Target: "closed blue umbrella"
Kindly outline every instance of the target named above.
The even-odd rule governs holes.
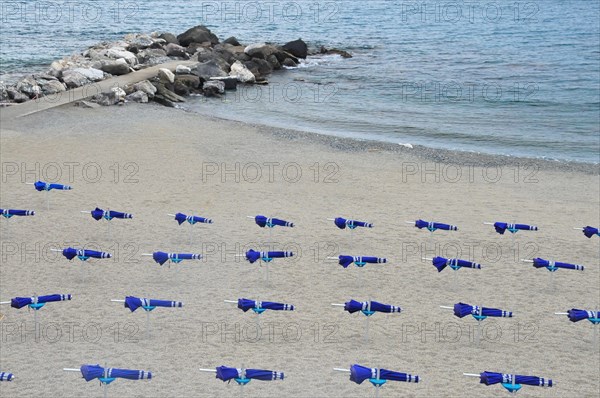
[[[14,379],[14,375],[12,373],[4,372],[0,372],[0,381],[11,381]]]
[[[202,254],[180,253],[169,253],[158,251],[152,254],[154,261],[162,265],[169,260],[174,263],[179,263],[184,260],[198,260],[202,258]]]
[[[92,217],[96,220],[99,220],[103,218],[110,221],[114,218],[125,219],[130,219],[133,217],[132,214],[114,211],[110,210],[111,211],[104,211],[104,210],[97,207],[95,209],[90,212]]]
[[[245,255],[246,259],[251,263],[258,261],[259,259],[266,262],[270,262],[274,258],[284,258],[293,256],[293,252],[281,251],[270,251],[266,252],[260,251],[255,251],[252,249],[247,251]]]
[[[338,258],[338,262],[342,267],[346,268],[353,263],[359,267],[364,267],[368,263],[386,263],[388,259],[383,258],[368,256],[356,256],[340,255]]]
[[[72,296],[69,294],[60,295],[62,294],[54,294],[52,295],[41,296],[27,297],[16,297],[11,300],[11,307],[18,309],[20,309],[26,306],[30,306],[30,308],[38,309],[42,307],[47,303],[54,302],[66,301],[71,300]]]
[[[569,309],[566,313],[558,313],[556,314],[567,315],[571,322],[578,322],[585,319],[591,320],[590,321],[595,324],[600,323],[600,310],[593,311],[589,310],[573,309]]]
[[[583,271],[585,266],[579,265],[545,260],[541,258],[533,258],[533,266],[536,268],[545,268],[552,272],[558,270],[559,268],[576,270]]]
[[[172,215],[177,222],[178,222],[180,226],[182,223],[187,221],[189,224],[193,225],[197,223],[213,223],[212,219],[207,218],[198,216],[192,216],[194,215],[189,216],[185,214],[181,213],[177,213],[174,215]]]
[[[251,380],[271,381],[276,380],[284,380],[284,373],[276,371],[255,369],[241,369],[223,366],[221,366],[216,368],[216,378],[217,378],[225,382],[226,381],[234,380],[239,383],[247,384]]]
[[[419,376],[383,369],[371,368],[365,367],[357,364],[353,364],[350,369],[350,380],[358,384],[360,384],[366,380],[373,381],[383,380],[388,381],[395,381],[419,383]]]
[[[90,258],[95,258],[99,259],[112,258],[110,253],[84,249],[77,249],[69,247],[62,250],[62,254],[69,260],[71,260],[76,257],[84,262]]]
[[[371,223],[360,221],[347,219],[340,217],[338,217],[333,220],[336,226],[341,229],[345,229],[347,227],[350,229],[354,229],[358,227],[373,228],[373,224]]]
[[[252,309],[255,313],[260,313],[266,310],[287,311],[294,311],[294,305],[273,302],[263,301],[257,301],[243,298],[239,298],[237,304],[238,308],[246,312]]]
[[[460,302],[453,306],[454,311],[454,315],[460,318],[462,318],[468,315],[472,315],[476,318],[495,317],[512,317],[513,313],[509,311],[504,311],[499,309],[483,307],[474,306]]]
[[[371,315],[375,312],[390,313],[400,313],[402,309],[398,306],[395,306],[381,303],[374,301],[358,302],[360,301],[350,300],[344,304],[344,309],[350,313],[354,313],[360,311],[367,316]]]
[[[32,210],[25,210],[5,209],[1,209],[0,207],[0,214],[7,219],[12,217],[13,216],[32,216],[36,213]]]
[[[534,376],[529,376],[506,374],[494,372],[485,371],[480,374],[480,383],[484,384],[488,386],[500,383],[508,385],[516,384],[545,387],[552,387],[553,381],[550,379]]]
[[[595,235],[600,236],[600,233],[598,228],[596,228],[589,226],[587,226],[583,228],[583,233],[586,237],[590,238]]]
[[[448,266],[456,271],[461,268],[466,268],[481,269],[481,264],[465,260],[457,259],[449,259],[442,257],[437,256],[432,259],[432,263],[436,268],[440,272]]]
[[[439,230],[456,231],[458,230],[458,227],[453,225],[446,224],[437,222],[430,222],[419,219],[415,221],[415,227],[421,229],[425,228],[432,232],[439,229]]]
[[[135,296],[126,296],[124,303],[124,307],[128,308],[132,312],[136,311],[138,308],[142,307],[146,310],[151,310],[156,307],[179,308],[183,307],[183,302],[151,299],[134,297]]]
[[[265,227],[269,227],[271,228],[275,226],[292,227],[295,225],[291,222],[275,218],[269,218],[265,216],[261,215],[258,215],[254,218],[257,225],[263,228]]]
[[[72,188],[71,186],[59,184],[51,183],[47,183],[42,181],[38,181],[34,183],[34,185],[35,189],[39,191],[49,191],[54,189],[55,190],[71,190]]]
[[[501,222],[496,222],[493,224],[497,233],[504,234],[507,229],[510,233],[515,233],[520,230],[537,231],[539,227],[525,224],[513,224]]]
[[[99,379],[104,383],[108,384],[118,378],[133,380],[148,380],[152,379],[152,375],[151,371],[110,368],[103,367],[99,365],[82,365],[80,369],[83,378],[88,382],[95,379]]]

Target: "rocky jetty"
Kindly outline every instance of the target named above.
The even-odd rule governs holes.
[[[186,101],[184,97],[193,94],[208,96],[218,96],[236,88],[238,84],[266,84],[268,76],[274,71],[294,67],[312,54],[338,54],[344,57],[352,56],[343,50],[321,48],[310,52],[307,44],[300,39],[280,45],[262,42],[242,44],[234,37],[230,37],[222,42],[209,28],[199,25],[177,35],[167,32],[156,32],[149,34],[128,34],[120,41],[99,43],[78,54],[51,63],[49,71],[24,77],[15,84],[7,86],[0,84],[0,104],[20,103],[50,95],[57,95],[68,90],[91,84],[116,76],[124,75],[146,68],[177,60],[186,61],[186,65],[178,65],[174,71],[161,68],[154,78],[95,95],[90,101],[103,105],[111,105],[129,101],[134,102],[154,101],[174,108],[178,102]]]

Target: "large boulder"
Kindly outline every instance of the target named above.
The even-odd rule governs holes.
[[[9,100],[10,99],[8,93],[6,89],[7,88],[2,85],[0,85],[0,102],[5,102]]]
[[[109,73],[113,75],[122,75],[127,74],[131,71],[129,65],[125,59],[121,58],[114,61],[108,60],[101,62],[101,70],[105,72]]]
[[[55,94],[61,92],[66,91],[66,87],[65,84],[57,80],[40,80],[42,91],[45,95]]]
[[[250,61],[245,62],[244,65],[255,75],[256,81],[260,81],[264,80],[266,76],[272,73],[273,69],[272,65],[267,61],[259,58],[255,58]]]
[[[198,76],[192,75],[176,75],[175,78],[175,86],[180,85],[184,85],[190,89],[195,90],[199,88],[200,84],[200,79]]]
[[[282,64],[285,67],[289,68],[293,68],[297,67],[298,64],[293,60],[290,58],[286,58]]]
[[[104,93],[99,94],[92,97],[92,101],[100,105],[104,106],[108,106],[117,104],[125,101],[126,94],[124,90],[118,87],[114,87],[110,92]]]
[[[330,49],[325,48],[327,47],[322,46],[320,49],[320,53],[323,54],[331,55],[332,54],[339,55],[344,58],[352,58],[352,55],[346,51],[337,49],[336,48]]]
[[[223,81],[215,80],[211,80],[204,83],[202,89],[203,90],[203,94],[208,97],[214,96],[225,93],[225,84]]]
[[[194,71],[195,75],[206,81],[210,79],[210,77],[222,77],[227,76],[227,72],[226,72],[219,66],[215,60],[212,60],[198,64]]]
[[[272,45],[264,43],[255,43],[245,47],[244,52],[249,56],[253,58],[266,59],[271,55],[280,51],[278,48]]]
[[[153,98],[157,90],[155,86],[149,81],[148,80],[144,80],[134,84],[133,87],[134,91],[141,91],[145,93],[146,93],[149,98]]]
[[[10,87],[6,89],[9,98],[14,101],[14,102],[19,103],[25,102],[29,100],[29,97],[12,87]]]
[[[228,76],[236,77],[239,82],[246,83],[253,83],[257,80],[255,76],[241,61],[235,61],[231,66],[231,70]]]
[[[222,81],[224,84],[225,90],[235,90],[237,89],[238,79],[235,77],[213,77],[209,80],[213,80]]]
[[[117,59],[124,59],[129,65],[133,65],[137,64],[137,58],[135,54],[129,51],[128,51],[121,47],[111,47],[104,53],[107,58],[119,60]]]
[[[218,37],[211,32],[207,27],[200,25],[189,29],[185,32],[177,36],[180,45],[186,47],[192,43],[199,43],[210,42],[211,44],[215,44],[219,43]]]
[[[230,63],[226,61],[223,57],[221,53],[214,51],[202,51],[198,53],[197,52],[196,57],[199,63],[213,62],[222,70],[226,73],[228,73],[230,69]]]
[[[232,36],[232,37],[227,38],[223,43],[229,44],[233,46],[241,46],[241,45],[236,37]]]
[[[181,57],[188,58],[188,54],[185,47],[172,43],[168,43],[165,48],[166,52],[166,55],[176,57]]]
[[[165,33],[161,33],[158,37],[166,41],[166,43],[180,44],[179,43],[179,42],[174,34],[166,32]]]
[[[42,92],[41,88],[33,77],[27,77],[17,82],[15,89],[20,92],[24,94],[30,98],[38,97]]]
[[[82,75],[92,82],[95,82],[100,81],[104,79],[104,72],[101,70],[93,68],[74,68],[68,70],[74,71]]]
[[[185,102],[185,98],[182,97],[173,92],[167,88],[166,88],[164,84],[160,83],[156,83],[157,92],[155,95],[155,99],[161,97],[159,98],[164,98],[170,101],[177,102]]]
[[[143,34],[136,35],[126,35],[125,38],[129,43],[127,50],[131,52],[136,53],[140,50],[151,47],[155,42],[150,36]]]
[[[277,57],[273,54],[269,56],[268,55],[267,61],[272,65],[274,70],[278,70],[281,69],[281,65]]]
[[[176,75],[190,75],[192,72],[191,68],[187,66],[183,65],[177,65],[175,71]]]
[[[159,79],[162,83],[174,83],[175,77],[175,75],[168,69],[164,68],[160,68],[158,71],[158,75]]]
[[[289,42],[282,46],[284,50],[296,57],[302,59],[306,59],[308,52],[308,47],[306,43],[301,39]]]
[[[62,71],[62,80],[68,88],[76,88],[84,85],[89,83],[91,81],[87,77],[77,70],[78,68],[74,69],[69,69]]]
[[[148,101],[148,96],[145,92],[141,91],[135,91],[134,93],[130,94],[125,97],[125,101],[128,102],[147,103]]]
[[[159,49],[150,48],[139,51],[136,55],[139,63],[147,63],[153,58],[165,58],[167,57],[167,53],[163,48]]]

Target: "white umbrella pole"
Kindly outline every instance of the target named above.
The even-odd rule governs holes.
[[[208,372],[215,373],[217,372],[216,369],[212,369],[200,368],[199,371],[204,372]]]
[[[343,372],[351,373],[350,372],[350,370],[349,369],[339,368],[333,368],[334,371]]]

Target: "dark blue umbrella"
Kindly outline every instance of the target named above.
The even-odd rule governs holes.
[[[284,380],[284,373],[270,370],[248,369],[240,369],[224,366],[216,367],[216,378],[217,378],[225,382],[226,381],[234,380],[241,384],[246,384],[252,380],[270,381],[277,380]]]
[[[183,302],[151,299],[134,297],[132,296],[126,296],[124,302],[124,306],[129,309],[133,312],[142,306],[146,311],[152,310],[156,307],[167,307],[172,308],[179,307],[179,308],[183,307]]]
[[[30,308],[39,309],[47,303],[52,302],[66,301],[71,300],[72,296],[69,294],[62,295],[60,294],[55,294],[51,295],[42,296],[26,297],[16,297],[11,300],[11,307],[18,309],[20,309],[26,306],[30,306]]]
[[[415,376],[405,373],[398,372],[384,369],[370,368],[355,364],[350,367],[350,380],[358,384],[360,384],[366,380],[370,381],[375,385],[383,383],[376,383],[379,381],[391,381],[410,382],[419,383],[419,376]]]
[[[360,311],[365,315],[369,316],[376,312],[389,313],[400,313],[402,309],[398,306],[395,306],[381,303],[374,301],[358,302],[360,301],[350,300],[344,304],[344,309],[350,313],[354,313]]]
[[[95,258],[99,259],[112,258],[110,253],[91,250],[77,249],[69,247],[63,250],[62,249],[62,253],[69,261],[76,257],[84,262],[90,258]]]
[[[193,225],[197,223],[213,223],[212,219],[210,219],[198,216],[187,216],[186,214],[180,213],[176,213],[174,216],[175,220],[181,225],[182,223],[187,221],[189,224]]]
[[[260,251],[256,251],[252,250],[247,251],[245,255],[246,259],[251,263],[258,261],[259,259],[266,262],[270,262],[274,258],[284,258],[293,256],[293,252],[281,251],[272,251],[264,252]]]
[[[515,233],[519,230],[526,230],[537,231],[539,227],[523,224],[513,224],[500,222],[496,222],[493,224],[496,231],[500,234],[504,234],[507,229],[510,233]]]
[[[92,217],[96,220],[99,220],[103,218],[110,221],[114,218],[125,219],[130,219],[133,217],[132,214],[114,211],[110,210],[111,211],[105,211],[97,207],[95,209],[90,212]]]
[[[5,209],[1,209],[0,207],[0,214],[7,219],[12,217],[13,216],[32,216],[36,213],[32,210],[25,210]]]
[[[456,271],[461,268],[468,268],[481,269],[481,264],[465,260],[457,259],[449,259],[437,256],[432,259],[432,263],[437,269],[439,273],[448,266]]]
[[[523,385],[547,387],[552,387],[552,380],[535,376],[527,376],[507,374],[485,371],[480,374],[480,383],[484,384],[488,386],[500,383],[507,387],[514,384],[519,385]]]
[[[264,216],[260,215],[256,215],[258,216],[254,217],[256,224],[263,228],[265,227],[269,227],[271,228],[275,226],[292,227],[295,225],[291,222],[287,222],[287,221],[275,218],[268,218]]]
[[[152,254],[154,261],[162,265],[169,260],[174,263],[179,263],[183,260],[198,260],[202,258],[202,254],[180,253],[169,253],[158,251]]]
[[[294,311],[294,306],[289,304],[285,304],[273,302],[261,301],[257,301],[243,298],[239,298],[237,303],[238,308],[246,312],[251,309],[257,313],[261,313],[266,310],[289,311]]]
[[[550,271],[553,272],[559,269],[559,268],[576,270],[583,271],[585,266],[579,265],[566,263],[550,261],[539,258],[533,258],[533,266],[536,268],[546,268]]]
[[[350,229],[354,229],[357,227],[361,227],[372,228],[373,224],[366,222],[359,221],[355,220],[346,219],[341,217],[334,218],[334,222],[337,227],[341,229],[345,229],[347,227]]]
[[[34,183],[34,185],[35,189],[39,191],[49,191],[54,189],[59,190],[71,190],[72,188],[71,186],[59,184],[51,183],[47,183],[42,181],[38,181]]]
[[[338,263],[345,268],[346,268],[353,263],[359,267],[364,267],[368,263],[384,263],[388,262],[386,258],[381,258],[369,256],[356,256],[340,255],[338,258]]]
[[[512,312],[508,311],[504,311],[499,309],[474,306],[460,302],[454,305],[454,315],[460,318],[462,318],[468,315],[472,315],[476,320],[481,320],[487,317],[512,317]]]
[[[84,379],[88,382],[95,379],[99,379],[103,383],[108,384],[118,378],[133,380],[137,380],[152,379],[152,373],[148,371],[112,368],[105,368],[99,365],[82,365],[80,370]]]
[[[415,221],[415,227],[421,229],[425,228],[432,232],[439,229],[440,230],[457,231],[458,227],[456,226],[442,223],[434,222],[430,222],[419,219]]]
[[[562,315],[567,315],[571,322],[578,322],[581,320],[587,319],[591,322],[595,324],[600,323],[600,311],[598,310],[594,311],[588,310],[575,309],[571,309],[566,313],[556,313]]]
[[[600,233],[598,228],[596,228],[589,226],[587,226],[583,228],[583,233],[586,237],[590,238],[595,235],[600,236]]]
[[[14,379],[14,375],[12,373],[4,372],[0,372],[0,381],[11,381]]]

